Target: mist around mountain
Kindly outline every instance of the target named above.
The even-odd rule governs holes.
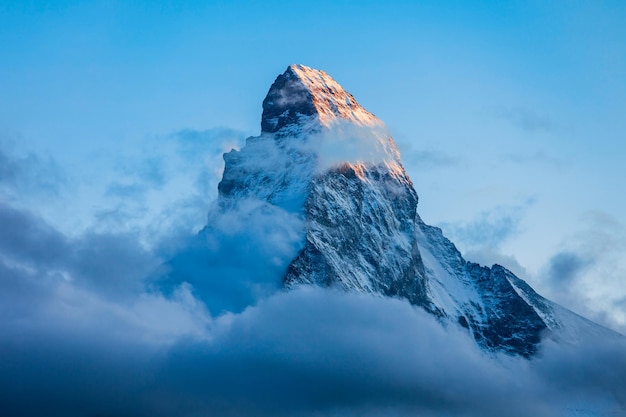
[[[228,168],[220,184],[221,197],[209,208],[208,225],[197,235],[185,234],[174,223],[152,240],[132,229],[116,234],[97,229],[75,236],[65,234],[35,214],[35,210],[4,199],[0,206],[0,318],[0,409],[6,415],[123,416],[271,415],[308,416],[330,415],[465,416],[626,416],[626,345],[623,338],[608,336],[576,316],[570,322],[561,318],[559,326],[573,329],[569,338],[540,337],[529,356],[501,349],[487,349],[452,315],[464,291],[454,294],[456,301],[445,308],[433,296],[435,286],[423,287],[425,298],[407,299],[407,286],[390,295],[367,280],[351,280],[351,271],[329,263],[338,273],[335,285],[320,285],[313,270],[324,263],[296,261],[306,251],[311,218],[303,217],[300,208],[318,209],[304,192],[315,178],[325,178],[314,192],[333,191],[328,181],[340,181],[350,189],[354,178],[371,179],[356,163],[363,160],[386,164],[387,172],[402,179],[400,161],[381,126],[360,110],[349,123],[332,124],[331,130],[311,132],[319,141],[297,146],[286,160],[277,142],[250,138],[242,150],[225,154],[226,164],[257,175],[230,178]],[[405,228],[391,224],[386,230],[397,234],[397,248],[406,248],[412,259],[417,259]],[[426,280],[442,275],[427,275],[427,269],[443,263],[427,260],[422,241],[422,271],[416,260],[409,269]],[[286,113],[284,126],[291,126],[282,141],[312,125],[289,123],[297,114]],[[254,166],[238,163],[250,148],[261,155]],[[396,181],[384,182],[388,195],[404,196],[408,189],[395,187]],[[355,158],[330,177],[317,176],[349,157]],[[282,112],[277,112],[276,124],[266,123],[263,134],[275,136]],[[265,172],[288,172],[288,177],[266,177]],[[19,184],[17,170],[4,184]],[[306,154],[318,155],[307,170]],[[294,282],[307,275],[315,285]]]

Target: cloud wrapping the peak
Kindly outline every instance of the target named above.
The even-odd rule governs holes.
[[[191,283],[195,293],[205,302],[212,313],[217,314],[226,311],[238,312],[253,304],[258,300],[279,290],[282,284],[282,278],[291,260],[295,258],[304,244],[304,222],[299,214],[289,212],[279,207],[257,199],[244,199],[225,211],[218,210],[216,203],[210,213],[207,226],[195,237],[188,240],[188,246],[178,252],[167,263],[167,271],[161,285],[170,290],[183,282]]]
[[[388,131],[384,126],[359,126],[349,122],[337,121],[329,128],[309,137],[302,145],[303,150],[315,153],[317,157],[317,172],[322,173],[338,164],[347,163],[363,163],[367,164],[400,163],[400,156],[395,144]]]

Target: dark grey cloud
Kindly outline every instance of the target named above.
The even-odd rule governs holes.
[[[626,332],[626,309],[622,301],[626,296],[626,268],[621,257],[626,249],[626,227],[613,217],[601,211],[593,211],[585,214],[581,219],[581,229],[571,235],[563,242],[561,250],[550,258],[540,274],[541,281],[548,297],[583,315],[619,331]]]
[[[555,255],[549,260],[548,275],[552,285],[567,288],[575,281],[581,272],[591,265],[593,261],[584,258],[579,254],[571,252],[560,252]]]
[[[481,415],[494,415],[504,407],[504,399],[485,403],[478,398],[485,387],[503,394],[496,381],[505,380],[515,385],[508,374],[481,354],[467,335],[454,329],[445,330],[428,315],[403,301],[364,296],[342,294],[320,289],[306,289],[273,297],[239,315],[214,342],[215,361],[205,362],[195,354],[185,359],[196,365],[197,376],[187,383],[194,385],[220,384],[218,397],[227,406],[222,410],[214,398],[207,397],[208,405],[228,415],[301,415],[343,413],[378,415],[384,409],[401,415],[442,415],[474,415],[480,410]],[[249,373],[253,375],[242,384],[240,375],[230,373],[241,366],[244,374]],[[181,382],[190,376],[185,373],[172,380]],[[176,364],[173,370],[177,375],[184,368]],[[468,384],[468,376],[473,374],[474,386]]]
[[[0,408],[15,415],[29,415],[188,416],[208,415],[245,416],[393,415],[398,416],[543,416],[566,415],[566,411],[600,412],[594,415],[624,415],[624,340],[594,341],[579,347],[547,344],[533,364],[521,359],[486,355],[478,350],[471,338],[459,329],[442,327],[434,318],[404,301],[318,289],[304,289],[272,296],[238,314],[227,314],[213,319],[196,336],[183,335],[170,345],[144,338],[146,329],[104,310],[89,319],[90,326],[73,325],[77,318],[67,317],[65,325],[51,320],[46,332],[18,332],[4,321],[1,329],[12,338],[0,337],[0,350],[4,359],[0,364]],[[158,305],[153,305],[151,312],[157,314]]]
[[[158,258],[144,250],[137,241],[135,236],[120,234],[109,234],[87,233],[75,238],[71,238],[63,234],[32,213],[14,208],[7,204],[0,202],[0,222],[3,226],[0,232],[0,258],[3,262],[5,274],[14,278],[0,281],[0,289],[6,284],[14,285],[16,275],[23,275],[25,280],[70,280],[79,287],[89,289],[113,296],[140,290],[140,281],[154,268],[158,265]]]
[[[6,256],[10,256],[33,267],[54,267],[61,263],[64,256],[71,251],[65,236],[39,218],[28,212],[20,210],[0,201],[0,223],[2,227],[0,234],[0,252]]]
[[[78,239],[71,241],[72,248],[71,257],[68,263],[68,272],[74,276],[82,284],[97,291],[101,294],[115,296],[128,293],[136,293],[143,289],[142,281],[158,266],[160,259],[142,248],[137,241],[134,235],[126,234],[114,234],[86,233]]]

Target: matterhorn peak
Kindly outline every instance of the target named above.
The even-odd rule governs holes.
[[[366,110],[326,72],[297,64],[291,64],[285,72],[276,78],[263,102],[263,110],[261,126],[262,132],[267,133],[283,132],[288,134],[305,129],[317,131],[322,127],[329,127],[341,121],[348,121],[360,126],[382,126],[382,122],[375,116]]]
[[[275,271],[269,282],[246,282],[240,288],[242,300],[255,298],[251,294],[281,287],[288,289],[311,285],[403,299],[433,315],[445,326],[453,326],[472,335],[481,348],[531,358],[544,338],[575,343],[578,334],[606,335],[608,331],[541,297],[529,285],[501,266],[485,267],[465,260],[453,243],[444,236],[441,229],[425,224],[417,213],[418,196],[403,166],[396,146],[380,120],[366,110],[325,72],[300,65],[292,65],[275,80],[263,102],[262,134],[247,139],[245,147],[224,154],[225,165],[217,202],[206,228],[201,233],[202,241],[213,245],[213,234],[220,235],[222,227],[235,228],[235,233],[244,230],[270,237],[271,242],[281,242],[259,270]],[[211,285],[227,285],[220,282],[214,283],[203,275],[191,283],[196,289],[206,285],[206,294],[213,294]],[[236,262],[245,262],[249,249],[245,244]],[[202,256],[198,262],[203,266],[206,261]],[[227,251],[237,251],[232,244]]]

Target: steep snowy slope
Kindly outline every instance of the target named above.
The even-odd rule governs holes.
[[[531,357],[544,335],[574,341],[576,332],[585,332],[592,328],[601,333],[605,330],[539,296],[523,281],[501,266],[485,267],[465,261],[454,245],[444,237],[440,229],[426,225],[417,214],[418,197],[400,159],[400,154],[381,121],[358,104],[354,98],[324,72],[299,65],[291,65],[272,85],[263,103],[262,132],[260,136],[249,138],[243,149],[225,154],[225,170],[219,188],[219,212],[226,212],[251,199],[261,201],[295,215],[303,221],[301,249],[284,271],[283,284],[288,288],[309,284],[404,298],[437,316],[446,325],[457,325],[466,328],[483,348]]]

